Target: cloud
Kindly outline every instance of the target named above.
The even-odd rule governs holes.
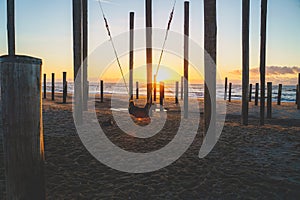
[[[266,67],[266,75],[269,76],[276,76],[293,75],[297,75],[299,72],[300,74],[300,67],[294,66],[295,67],[291,67],[283,66],[284,67],[276,66],[270,66]],[[259,68],[253,68],[251,69],[250,70],[250,75],[255,76],[260,74],[260,72]],[[235,71],[231,71],[230,74],[237,75],[241,75],[242,73],[242,71],[240,70],[233,70]]]
[[[297,83],[298,73],[300,73],[300,67],[294,66],[295,67],[279,66],[269,66],[267,67],[266,68],[266,75],[267,81],[271,81],[275,83],[292,84]],[[258,81],[260,78],[260,72],[259,68],[251,68],[250,71],[250,81]],[[230,76],[236,80],[236,81],[240,81],[242,77],[242,70],[236,70],[229,72]]]

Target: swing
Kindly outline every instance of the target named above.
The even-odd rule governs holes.
[[[141,108],[135,105],[133,100],[130,99],[129,104],[128,110],[129,114],[138,119],[150,119],[149,112],[151,108],[151,106],[148,102],[144,107]],[[105,26],[107,30],[112,46],[122,77],[123,77],[123,81],[127,90],[127,91],[129,95],[129,92],[125,79],[124,75],[119,58],[116,50],[107,20],[105,16],[101,1],[102,0],[97,1],[101,10],[103,19],[105,23]],[[155,77],[156,76],[157,77],[162,59],[164,51],[168,37],[168,35],[173,17],[176,4],[176,0],[174,0],[172,11],[171,11],[168,23],[164,41],[157,68]],[[150,100],[152,97],[152,92],[154,91],[151,91]]]

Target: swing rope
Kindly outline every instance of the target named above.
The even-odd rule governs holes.
[[[100,9],[102,13],[103,21],[104,19],[106,29],[115,55],[123,80],[124,83],[128,94],[129,96],[129,90],[127,86],[127,85],[122,68],[118,55],[117,51],[115,47],[113,39],[108,22],[106,17],[104,11],[101,1],[102,0],[98,0],[98,2]],[[177,0],[174,0],[173,8],[172,9],[170,14],[165,36],[162,48],[159,59],[158,65],[157,67],[155,76],[157,77],[159,71],[163,56],[166,45],[166,43],[168,39],[169,32],[171,27],[171,24],[173,20],[174,13]],[[152,97],[153,87],[152,89],[149,101]]]
[[[164,52],[166,45],[166,43],[168,39],[169,32],[171,27],[171,22],[172,24],[175,8],[176,4],[176,0],[174,0],[173,7],[170,14],[169,19],[167,26],[167,27],[164,40],[162,48],[160,55],[159,60],[156,71],[155,76],[156,77],[157,77],[161,64]],[[149,103],[151,98],[152,98],[152,94],[154,90],[153,86],[152,89],[152,91],[150,96],[148,100]]]
[[[171,25],[173,18],[176,4],[176,0],[174,0],[174,2],[172,10],[170,14],[168,23],[166,31],[165,38],[163,44],[162,49],[159,60],[155,76],[157,77],[159,71],[163,56],[166,45],[166,44],[168,37],[171,26]]]
[[[126,81],[124,75],[120,61],[118,55],[117,51],[115,47],[113,39],[111,33],[108,22],[103,9],[102,5],[101,0],[98,0],[98,3],[101,10],[103,19],[105,23],[106,28],[108,33],[113,50],[118,64],[118,66],[120,70],[123,80],[125,86],[128,94],[129,96],[129,89],[128,89]]]

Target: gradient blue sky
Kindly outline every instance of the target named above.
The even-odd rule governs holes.
[[[16,50],[18,54],[26,54],[42,58],[44,72],[48,74],[52,72],[58,73],[59,78],[62,71],[66,71],[72,75],[72,0],[16,0],[16,39],[17,45]],[[267,48],[267,66],[300,66],[300,0],[269,0],[268,9]],[[224,76],[230,76],[231,72],[241,69],[241,28],[242,0],[217,0],[218,30],[218,66]],[[113,35],[117,35],[128,30],[128,14],[131,10],[136,12],[136,28],[144,28],[144,0],[110,0],[111,3],[103,3],[104,8],[112,30]],[[96,0],[89,0],[89,51],[91,52],[99,45],[108,39],[102,19],[100,17],[100,11]],[[260,30],[260,0],[251,0],[251,26],[250,30],[251,54],[250,66],[253,68],[257,67],[259,63],[259,48],[260,44],[259,40]],[[190,28],[191,38],[203,47],[203,0],[190,0],[190,16],[191,22]],[[165,28],[173,2],[173,0],[153,0],[153,26],[157,28]],[[0,5],[0,55],[7,53],[6,16],[6,0],[1,0]],[[181,33],[183,32],[183,0],[177,0],[177,3],[172,30]],[[232,75],[234,79],[239,79],[238,75]]]

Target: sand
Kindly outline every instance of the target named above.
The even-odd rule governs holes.
[[[203,199],[231,199],[235,198],[260,199],[298,199],[300,194],[300,112],[293,103],[285,103],[281,106],[274,105],[273,119],[267,120],[264,127],[259,126],[259,108],[250,103],[250,109],[249,126],[240,126],[240,101],[234,101],[228,104],[228,110],[224,129],[218,142],[211,153],[205,159],[199,159],[198,155],[203,137],[203,123],[201,119],[200,128],[193,143],[183,156],[171,165],[167,167],[154,172],[142,174],[133,174],[121,172],[110,168],[96,160],[84,147],[77,134],[73,119],[71,103],[61,104],[61,95],[57,93],[55,102],[48,100],[43,100],[43,113],[45,144],[45,168],[47,199]],[[139,152],[147,152],[162,148],[171,141],[176,133],[176,125],[179,121],[178,112],[170,112],[176,110],[173,98],[167,99],[166,106],[169,110],[167,122],[162,132],[148,139],[137,139],[121,132],[112,119],[108,96],[106,94],[104,103],[96,102],[98,119],[108,138],[119,146],[128,151]],[[3,155],[1,150],[0,155],[0,199],[5,199],[5,190],[3,164]]]

